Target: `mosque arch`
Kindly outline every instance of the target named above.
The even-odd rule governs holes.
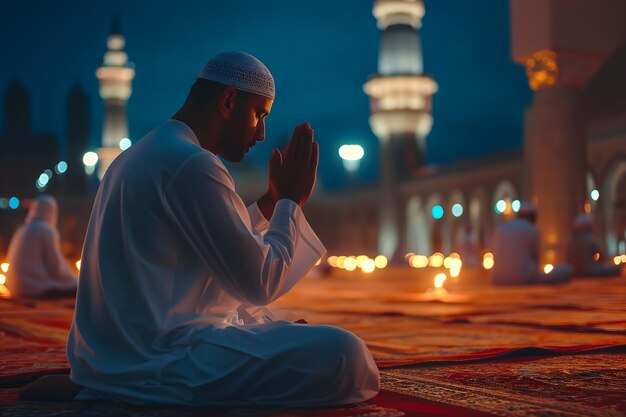
[[[473,233],[475,241],[479,246],[481,248],[485,248],[489,244],[488,240],[491,233],[490,216],[490,211],[492,208],[489,202],[488,195],[484,188],[480,187],[472,191],[468,206],[469,212],[468,220],[471,227],[471,233]]]
[[[494,223],[496,224],[501,221],[505,220],[512,217],[514,213],[512,206],[512,202],[518,199],[518,193],[514,184],[509,179],[504,179],[497,184],[493,192],[491,202],[491,208],[493,215]],[[502,199],[506,204],[502,212],[498,212],[496,209],[496,204]]]
[[[457,242],[461,239],[466,227],[467,220],[469,216],[468,207],[466,203],[465,195],[459,189],[455,189],[450,193],[446,207],[446,213],[448,213],[449,232],[451,243],[451,251],[455,249]]]
[[[430,227],[422,198],[418,196],[412,196],[408,202],[406,209],[406,222],[407,226],[406,243],[406,247],[407,251],[417,254],[430,254],[432,250],[430,239]]]
[[[626,243],[626,157],[622,156],[611,164],[605,179],[600,196],[603,202],[605,216],[605,239],[606,249],[609,255],[615,255],[625,250]]]

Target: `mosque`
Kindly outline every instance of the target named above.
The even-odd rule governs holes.
[[[567,16],[555,12],[556,1],[511,0],[512,59],[525,66],[529,84],[534,91],[534,101],[526,111],[523,150],[435,168],[423,166],[427,152],[426,139],[433,125],[432,98],[437,92],[437,81],[424,74],[419,33],[425,10],[422,0],[375,0],[372,10],[381,32],[377,72],[364,82],[363,91],[370,98],[370,126],[380,143],[380,183],[368,189],[333,193],[318,189],[304,211],[330,254],[382,254],[399,259],[407,252],[429,255],[435,252],[451,253],[464,235],[481,248],[489,248],[491,234],[498,223],[512,217],[519,208],[521,200],[531,200],[538,208],[538,224],[542,232],[542,262],[553,263],[564,260],[564,244],[576,215],[585,212],[592,217],[595,235],[608,256],[626,253],[626,93],[626,31],[617,17],[626,12],[626,6],[617,0],[605,2],[616,13],[601,13],[586,1],[573,1]],[[131,94],[135,70],[129,63],[119,25],[114,22],[102,65],[96,71],[105,108],[102,142],[92,160],[97,162],[97,177],[101,177],[112,160],[122,151],[128,134],[126,103]],[[79,253],[92,195],[87,191],[89,178],[75,171],[70,181],[76,193],[65,193],[63,212],[70,214],[60,228],[68,243],[68,252]],[[87,101],[83,92],[75,87],[68,99],[68,117],[81,121],[70,132],[70,149],[86,148]],[[244,200],[254,198],[260,176],[251,167],[234,168],[233,175]],[[5,139],[28,131],[27,109],[10,110],[7,97],[7,110],[16,112],[4,134]],[[39,147],[41,153],[31,165],[57,167],[45,157],[56,152]],[[23,107],[28,105],[22,88],[16,84],[9,91]],[[0,169],[9,170],[21,160],[3,158]],[[9,199],[0,194],[0,209],[9,210]],[[82,154],[71,154],[72,166],[81,165]],[[28,142],[44,140],[29,134]],[[578,20],[587,22],[582,28],[572,23]],[[32,177],[23,185],[32,188]],[[2,174],[3,182],[13,177]],[[4,230],[15,225],[0,225]]]
[[[491,234],[498,223],[513,216],[523,199],[532,201],[538,207],[538,225],[542,233],[542,259],[544,263],[563,262],[565,243],[577,214],[588,213],[592,218],[596,237],[608,255],[624,254],[626,250],[626,129],[626,29],[617,17],[626,14],[626,4],[615,1],[602,3],[615,13],[602,12],[590,2],[572,1],[567,14],[558,13],[558,2],[511,0],[512,55],[515,61],[525,66],[529,84],[534,91],[534,100],[525,115],[523,151],[503,155],[495,155],[435,169],[425,169],[421,164],[427,151],[425,139],[432,126],[432,97],[437,91],[436,81],[424,75],[418,30],[425,12],[423,1],[376,0],[372,11],[382,32],[377,71],[363,86],[370,100],[370,126],[380,142],[380,179],[378,188],[334,195],[319,193],[306,214],[331,253],[354,254],[383,254],[401,259],[406,252],[429,255],[436,251],[446,253],[453,251],[460,236],[465,233],[481,248],[489,248]],[[575,23],[585,21],[584,27]]]

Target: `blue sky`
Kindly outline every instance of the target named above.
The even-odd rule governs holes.
[[[65,118],[66,96],[72,85],[79,84],[86,90],[91,102],[91,141],[95,144],[101,133],[103,106],[97,94],[98,86],[94,71],[102,60],[114,13],[119,12],[122,31],[126,38],[128,54],[137,72],[128,106],[130,137],[136,140],[173,114],[182,103],[195,77],[207,58],[226,50],[243,50],[258,56],[273,72],[277,85],[277,97],[267,124],[267,143],[256,147],[248,156],[255,163],[264,167],[273,146],[289,137],[294,126],[307,119],[314,127],[320,146],[320,180],[326,188],[342,188],[346,178],[336,149],[346,142],[362,144],[366,150],[359,174],[359,182],[375,182],[377,175],[377,140],[368,126],[368,99],[361,88],[368,76],[376,71],[380,36],[369,0],[268,0],[264,2],[249,0],[188,0],[182,1],[146,0],[116,1],[24,0],[0,3],[0,49],[5,59],[0,68],[0,91],[4,92],[11,79],[19,79],[30,92],[32,128],[37,132],[51,131],[62,140],[66,135]],[[521,147],[523,111],[532,98],[522,67],[512,62],[510,56],[509,2],[505,0],[427,0],[421,35],[425,71],[437,81],[439,89],[433,100],[434,127],[427,140],[427,159],[429,164],[446,164],[462,159]],[[4,127],[4,115],[2,111],[0,125]]]

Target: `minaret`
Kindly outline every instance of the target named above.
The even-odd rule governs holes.
[[[134,68],[129,64],[127,54],[123,49],[126,41],[120,32],[118,19],[115,19],[111,33],[108,37],[107,42],[108,49],[104,56],[104,63],[95,71],[100,83],[99,93],[105,104],[105,114],[101,147],[97,149],[99,159],[98,176],[102,178],[111,162],[122,152],[118,145],[121,139],[128,137],[128,127],[126,111],[126,103],[132,91],[131,82],[135,74]]]
[[[425,138],[432,128],[431,98],[437,89],[437,85],[433,79],[424,75],[420,39],[417,31],[420,27],[425,11],[422,0],[376,0],[373,9],[379,28],[383,30],[379,53],[378,74],[372,75],[363,88],[370,98],[370,126],[380,142],[380,185],[379,252],[389,257],[393,255],[398,249],[403,250],[405,241],[403,222],[404,214],[399,211],[395,188],[398,183],[410,177],[424,162],[425,146]]]

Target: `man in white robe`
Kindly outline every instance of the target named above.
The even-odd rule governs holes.
[[[268,315],[254,317],[245,307],[268,305],[293,287],[326,251],[305,219],[301,208],[312,192],[319,153],[309,124],[298,125],[286,151],[274,150],[269,165],[269,190],[258,202],[246,207],[235,191],[235,184],[219,157],[236,162],[265,135],[264,118],[269,114],[274,96],[274,80],[264,64],[246,53],[223,53],[207,61],[180,112],[147,135],[113,161],[100,184],[85,239],[75,315],[69,336],[67,352],[73,382],[83,388],[75,398],[81,400],[110,400],[141,404],[161,404],[226,408],[258,406],[310,407],[346,404],[366,400],[375,396],[379,388],[379,373],[365,344],[353,334],[335,327],[268,320]]]
[[[62,253],[60,237],[57,229],[58,213],[58,206],[54,197],[47,195],[41,195],[32,201],[25,222],[14,234],[9,245],[7,256],[7,261],[10,265],[7,274],[6,286],[13,297],[73,296],[76,290],[77,280],[76,272],[67,262]]]
[[[568,265],[556,265],[548,274],[539,269],[540,251],[540,232],[535,224],[536,214],[536,208],[531,203],[523,202],[516,218],[498,225],[493,236],[494,267],[491,271],[491,278],[493,283],[499,285],[517,285],[551,283],[562,283],[570,281],[572,276],[572,268]]]
[[[606,264],[602,262],[600,248],[598,244],[595,240],[592,233],[592,223],[590,218],[585,214],[580,214],[575,220],[572,233],[568,239],[567,248],[567,261],[572,267],[576,277],[604,277],[619,276],[622,268],[618,265]]]

